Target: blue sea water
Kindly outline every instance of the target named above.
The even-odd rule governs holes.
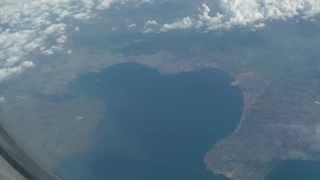
[[[242,105],[242,99],[240,90],[230,85],[231,79],[222,72],[210,69],[199,71],[168,75],[161,74],[152,68],[136,64],[123,64],[110,67],[99,73],[89,73],[72,83],[71,89],[73,94],[79,96],[98,97],[106,102],[106,111],[104,120],[100,123],[93,140],[95,144],[87,154],[77,154],[64,160],[58,169],[64,180],[151,180],[226,180],[226,178],[214,175],[207,170],[203,161],[205,153],[219,140],[231,133],[239,122]],[[276,166],[265,180],[320,180],[320,163],[309,161],[286,161]]]
[[[72,91],[79,96],[98,97],[106,102],[106,111],[104,120],[100,123],[96,131],[94,140],[95,144],[87,154],[75,155],[66,159],[59,168],[64,180],[80,180],[84,179],[101,180],[210,180],[225,180],[226,178],[212,175],[206,168],[204,161],[205,154],[217,141],[231,133],[239,122],[242,105],[242,97],[239,89],[229,85],[232,79],[222,72],[210,69],[166,75],[146,66],[135,64],[121,64],[110,67],[99,73],[89,73],[83,76],[72,84]]]
[[[281,163],[273,169],[273,171],[267,176],[266,180],[319,180],[320,178],[320,162],[312,161],[301,161],[297,160],[293,161],[286,161]]]

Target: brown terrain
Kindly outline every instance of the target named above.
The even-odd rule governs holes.
[[[273,167],[279,162],[285,160],[315,160],[319,159],[320,146],[318,145],[320,141],[320,73],[316,70],[309,69],[305,71],[293,72],[285,72],[282,76],[269,81],[264,81],[250,73],[244,75],[236,78],[238,80],[233,85],[239,85],[243,92],[244,96],[244,104],[243,113],[239,127],[231,135],[215,145],[212,150],[207,153],[205,160],[209,169],[217,174],[221,174],[233,180],[263,180]]]

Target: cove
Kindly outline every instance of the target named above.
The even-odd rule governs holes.
[[[58,173],[66,180],[152,180],[225,180],[226,178],[214,175],[205,168],[204,157],[206,152],[219,140],[230,134],[236,127],[239,122],[243,100],[239,89],[230,85],[232,79],[223,72],[212,69],[205,69],[192,72],[185,72],[177,74],[161,74],[156,70],[146,66],[137,64],[120,64],[109,67],[100,72],[86,74],[82,76],[71,85],[72,94],[79,96],[97,97],[105,101],[106,107],[105,119],[100,123],[94,136],[95,144],[88,153],[66,158],[58,167]]]

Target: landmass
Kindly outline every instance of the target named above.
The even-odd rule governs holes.
[[[74,44],[81,44],[81,47],[73,45],[73,53],[67,56],[59,55],[49,57],[40,57],[36,67],[16,79],[12,89],[6,84],[0,90],[0,103],[5,102],[3,114],[9,116],[2,123],[9,132],[13,132],[15,136],[24,147],[29,147],[27,152],[44,147],[42,142],[47,142],[44,150],[39,157],[45,157],[49,154],[55,159],[62,159],[58,153],[54,152],[57,139],[69,147],[83,150],[83,146],[75,146],[73,137],[68,138],[67,143],[64,134],[52,139],[38,137],[39,132],[30,135],[29,131],[41,129],[54,134],[68,133],[77,129],[73,136],[81,133],[81,129],[88,126],[94,129],[96,122],[92,125],[83,119],[83,112],[90,114],[89,119],[95,122],[99,120],[100,110],[96,111],[102,104],[85,99],[66,102],[62,105],[45,98],[58,94],[63,94],[67,85],[83,73],[98,71],[114,64],[130,62],[138,63],[153,67],[163,73],[176,73],[204,68],[218,68],[233,76],[235,80],[231,85],[240,87],[244,98],[243,113],[239,125],[231,135],[214,145],[205,158],[208,169],[217,174],[221,174],[234,180],[262,180],[280,161],[289,160],[320,160],[320,122],[318,118],[320,114],[320,70],[317,61],[319,56],[318,43],[319,45],[318,27],[305,24],[279,24],[258,32],[234,32],[221,35],[207,34],[201,36],[188,33],[179,38],[174,38],[179,34],[175,34],[160,39],[147,38],[137,41],[134,36],[128,49],[136,52],[139,46],[143,50],[150,49],[155,53],[137,52],[132,55],[126,55],[123,50],[116,53],[107,51],[105,47],[96,46],[84,40],[80,43],[75,40]],[[21,129],[15,125],[22,122],[22,117],[28,118],[29,124]],[[66,129],[58,131],[61,127],[65,128],[64,123],[68,121],[72,120]],[[36,145],[25,140],[27,138],[35,138]],[[58,126],[50,127],[50,125],[57,123],[57,119],[61,120]],[[97,39],[101,39],[101,33],[96,33]],[[188,48],[183,49],[182,43],[186,44]],[[68,112],[68,116],[63,116],[63,112]],[[90,137],[89,131],[84,137]],[[62,152],[69,152],[68,148]],[[112,38],[109,42],[115,43]],[[157,44],[152,49],[152,44]],[[33,96],[34,92],[39,92]]]
[[[320,114],[320,72],[315,68],[301,68],[301,71],[290,71],[282,73],[282,75],[265,81],[256,77],[251,72],[242,77],[236,77],[240,79],[233,84],[238,85],[243,92],[244,96],[244,104],[243,113],[239,127],[228,137],[216,144],[206,155],[205,160],[208,168],[217,174],[221,174],[233,180],[263,180],[276,164],[285,160],[319,160],[320,156],[320,124],[319,120]]]

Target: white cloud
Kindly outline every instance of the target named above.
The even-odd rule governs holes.
[[[134,22],[133,24],[130,24],[128,25],[128,29],[133,29],[137,27],[137,26]]]
[[[171,24],[165,24],[161,27],[160,31],[163,32],[171,31],[172,30],[183,29],[187,29],[192,27],[193,26],[193,22],[191,18],[190,17],[186,17],[182,19],[175,22]]]
[[[153,20],[148,20],[145,22],[144,29],[144,33],[147,33],[155,31],[155,29],[158,29],[160,24],[155,20],[151,19]]]
[[[50,52],[54,53],[54,50],[61,48],[67,39],[66,34],[66,29],[67,25],[63,22],[65,18],[75,18],[81,13],[85,17],[91,16],[91,12],[92,4],[88,3],[90,1],[82,1],[74,5],[72,0],[2,0],[0,3],[0,69],[0,81],[18,73],[20,73],[34,64],[30,61],[31,57],[31,54],[35,52],[42,53]],[[55,39],[55,42],[49,42],[49,39]]]
[[[66,20],[77,21],[86,21],[95,17],[98,10],[104,10],[110,8],[112,4],[117,3],[125,4],[130,1],[137,3],[150,2],[143,0],[0,0],[0,81],[21,72],[28,67],[23,66],[32,59],[32,54],[39,53],[50,55],[63,48],[68,38],[66,33],[68,29],[73,30],[78,29],[71,24],[66,22]]]
[[[114,1],[115,0],[101,0],[101,3],[96,7],[99,9],[103,9],[110,8],[110,7]]]
[[[155,20],[148,20],[145,24],[145,26],[149,26],[158,25],[158,22]]]
[[[17,65],[11,67],[3,68],[0,69],[0,81],[1,81],[13,75],[14,75],[18,74],[22,72],[26,69],[31,68],[33,65],[34,64],[30,61],[25,61]]]
[[[189,28],[203,28],[207,30],[229,29],[233,27],[252,27],[256,28],[263,27],[266,22],[276,20],[285,20],[289,18],[297,17],[306,19],[311,18],[315,16],[320,14],[320,0],[220,0],[220,10],[213,15],[210,8],[207,4],[203,4],[198,15],[191,17],[186,17],[181,20],[168,24],[164,24],[160,30],[161,31],[166,30],[166,31]]]
[[[32,61],[32,55],[42,53],[42,54],[51,55],[63,49],[65,44],[68,40],[67,32],[78,31],[78,27],[69,22],[78,21],[87,21],[95,17],[98,11],[103,11],[117,4],[120,5],[130,3],[138,5],[142,3],[150,3],[154,0],[0,0],[0,81],[21,72],[29,67],[21,65]],[[315,17],[320,11],[320,0],[223,0],[219,0],[220,9],[214,13],[206,3],[201,6],[199,14],[185,17],[171,23],[161,24],[157,21],[153,19],[146,22],[144,28],[144,32],[166,32],[178,29],[188,29],[192,28],[208,30],[227,29],[238,26],[243,27],[262,27],[266,22],[274,20],[282,20],[294,17],[311,18]],[[128,28],[135,28],[135,24],[131,24]]]

